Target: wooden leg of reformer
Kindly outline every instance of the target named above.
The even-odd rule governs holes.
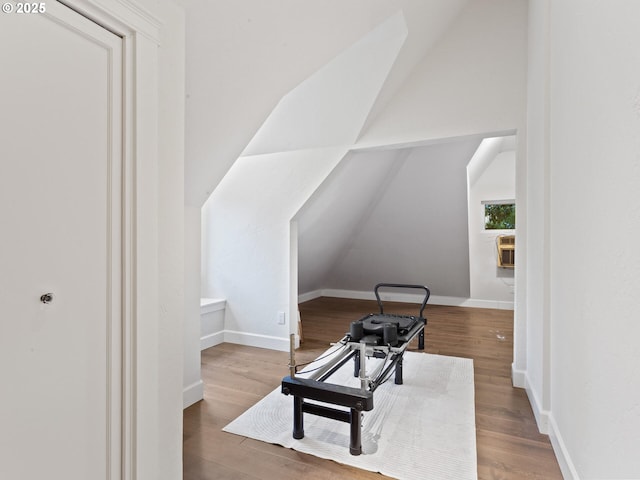
[[[302,439],[304,436],[303,413],[302,405],[304,400],[304,398],[297,396],[292,397],[294,401],[293,420],[293,439]]]
[[[361,412],[355,409],[350,409],[350,444],[349,449],[351,455],[359,455],[362,453],[361,442]]]
[[[401,355],[395,367],[395,382],[393,382],[397,385],[402,385],[403,383],[403,356]]]

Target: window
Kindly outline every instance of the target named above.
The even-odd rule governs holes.
[[[516,224],[515,213],[515,202],[512,200],[504,200],[502,201],[483,201],[484,209],[484,226],[485,230],[508,230],[515,229]]]

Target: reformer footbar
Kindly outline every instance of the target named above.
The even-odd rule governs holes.
[[[327,359],[323,365],[305,373],[306,377],[297,376],[297,369],[293,345],[293,334],[290,349],[290,375],[283,378],[281,392],[286,395],[292,395],[294,403],[293,416],[293,438],[300,439],[304,437],[303,413],[307,413],[348,423],[350,424],[350,443],[349,450],[352,455],[362,454],[361,437],[361,418],[362,412],[373,410],[373,393],[381,385],[390,378],[391,373],[395,371],[395,384],[399,385],[403,384],[402,371],[403,354],[412,340],[418,336],[418,349],[424,350],[424,328],[427,323],[423,313],[431,292],[426,286],[402,284],[381,283],[375,286],[374,291],[379,309],[379,313],[371,314],[351,323],[349,332],[338,342],[333,344],[337,349],[311,363]],[[379,292],[379,288],[419,289],[424,291],[424,298],[421,304],[418,316],[401,315],[386,313]],[[354,362],[354,377],[360,378],[360,388],[349,387],[330,383],[325,381],[352,358]],[[371,375],[366,374],[366,359],[371,357],[385,359]],[[305,399],[317,401],[349,408],[349,411],[306,402]]]

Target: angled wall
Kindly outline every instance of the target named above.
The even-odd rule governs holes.
[[[435,46],[429,51],[378,116],[367,123],[368,127],[358,140],[362,146],[400,144],[426,140],[478,134],[510,131],[524,125],[526,86],[527,3],[523,0],[475,0],[469,2]]]
[[[381,91],[381,106],[390,99],[423,56],[438,40],[469,0],[325,0],[321,2],[301,2],[297,0],[240,0],[229,2],[216,2],[208,0],[175,0],[185,6],[187,27],[186,90],[186,203],[193,206],[201,207],[218,183],[242,152],[273,109],[286,94],[372,30],[399,12],[403,11],[410,32],[405,45]]]
[[[206,0],[176,0],[186,6],[186,70],[185,235],[189,242],[187,250],[185,352],[196,352],[199,341],[199,295],[214,295],[206,281],[215,271],[204,269],[204,288],[198,288],[202,281],[200,272],[193,267],[200,264],[197,245],[200,234],[200,208],[227,172],[280,99],[307,78],[373,29],[400,11],[404,13],[408,31],[404,43],[367,112],[364,129],[385,117],[385,109],[409,89],[412,95],[429,84],[419,80],[408,81],[433,50],[439,50],[442,39],[449,39],[451,27],[456,32],[453,36],[464,40],[466,29],[456,25],[471,18],[466,6],[479,0],[361,0],[318,2],[300,2],[296,0],[273,0],[267,4],[260,0],[243,0],[235,2],[213,2]],[[491,15],[476,15],[481,32],[470,43],[481,43],[483,36],[491,37],[495,31],[502,32],[504,43],[520,49],[525,27],[513,10],[526,4],[524,0],[515,0],[508,3],[504,15],[489,5]],[[293,245],[297,223],[290,224],[290,235],[291,251],[287,256],[280,245],[276,247],[278,258],[290,265],[289,300],[290,330],[294,330],[297,292],[297,251]],[[505,62],[486,66],[492,71],[495,90],[509,91],[514,87],[510,83],[521,69],[521,64],[509,56]],[[519,128],[520,108],[517,101],[507,110],[500,107],[501,121],[497,123],[484,116],[474,124],[483,133],[508,124],[510,129]],[[449,61],[459,61],[446,83],[465,70],[467,52],[456,52],[456,48],[470,48],[463,40],[449,40]],[[415,138],[455,137],[468,130],[452,124],[441,130],[431,131],[420,124]],[[414,119],[428,112],[438,115],[433,105],[404,100],[405,114]],[[199,384],[199,365],[196,354],[185,353],[185,378],[194,379],[194,386]],[[446,111],[464,112],[466,107],[448,90],[448,101],[435,106]],[[256,325],[262,321],[271,322],[273,313],[269,312],[247,324],[245,332],[263,331]],[[202,244],[203,262],[210,260],[209,244]],[[269,176],[281,183],[280,170],[276,169]],[[468,89],[475,78],[466,78],[461,89]],[[505,30],[504,23],[517,23],[515,29]],[[388,137],[370,143],[387,145]],[[438,64],[438,73],[442,67],[450,73],[449,66]],[[208,227],[203,225],[203,234],[207,235]]]
[[[284,312],[289,321],[292,315],[289,301],[290,269],[290,219],[346,153],[345,147],[270,154],[240,158],[224,178],[203,208],[203,227],[204,231],[203,266],[206,275],[203,282],[203,297],[226,299],[224,340],[233,342],[288,351],[290,323],[278,324],[278,312]]]
[[[387,150],[367,153],[350,152],[329,175],[296,215],[294,219],[297,223],[298,239],[298,285],[300,294],[333,287],[330,278],[333,269],[350,246],[354,237],[368,218],[387,186],[392,181],[407,155],[407,150]]]
[[[297,332],[297,304],[289,302],[297,297],[297,282],[291,279],[292,270],[297,271],[296,265],[292,265],[290,223],[295,214],[347,152],[348,146],[353,143],[377,96],[407,34],[402,15],[395,15],[372,31],[295,88],[275,109],[247,150],[257,154],[241,156],[225,176],[204,207],[205,240],[203,246],[204,275],[203,296],[226,299],[224,340],[285,350],[289,348],[288,334]],[[279,324],[280,312],[284,312],[286,320]],[[345,110],[346,99],[353,99]]]
[[[369,1],[333,2],[329,8],[325,3],[284,0],[242,0],[222,2],[206,0],[177,0],[186,5],[187,38],[186,79],[186,203],[200,208],[229,169],[241,154],[272,110],[285,95],[401,8],[387,2],[371,5]]]
[[[351,145],[357,137],[378,95],[391,68],[390,59],[395,60],[408,33],[403,14],[398,12],[328,63],[283,97],[243,151],[243,155],[251,155],[339,145]]]
[[[228,331],[285,339],[285,332],[295,332],[296,304],[299,274],[305,288],[325,287],[368,291],[382,275],[405,281],[430,284],[438,295],[469,298],[469,267],[466,204],[466,166],[483,133],[505,128],[512,132],[522,126],[524,94],[525,1],[479,0],[467,3],[440,40],[435,42],[384,109],[376,102],[403,51],[398,47],[411,38],[399,16],[393,16],[283,97],[237,163],[232,167],[205,207],[204,295],[227,298]],[[382,163],[360,175],[379,187],[374,194],[358,181],[355,165],[366,153],[347,155],[344,164],[333,170],[349,150],[400,140],[392,131],[399,129],[410,134],[401,138],[430,144],[403,153],[387,167]],[[346,201],[325,202],[326,212],[312,202],[305,207],[317,217],[334,218],[341,228],[322,230],[323,244],[312,239],[319,229],[302,214],[289,224],[297,209],[290,212],[284,205],[302,207],[330,172],[354,190],[350,197],[343,188],[337,195]],[[266,286],[268,301],[250,315],[248,304],[255,303],[255,267],[264,272],[265,286],[269,271],[278,282]],[[253,171],[259,171],[273,198],[250,193],[245,187],[257,180]],[[305,183],[307,196],[284,197],[292,181]],[[288,328],[274,327],[278,311],[289,312]],[[402,248],[390,232],[408,231]],[[232,198],[244,207],[230,216],[225,209],[233,209]],[[345,148],[328,148],[329,156],[317,155],[315,150],[331,145]],[[469,97],[469,92],[491,92],[489,98]],[[316,171],[307,158],[316,157],[322,166]],[[363,123],[367,129],[360,143],[355,143]],[[283,282],[283,268],[287,266],[293,275]],[[472,58],[473,75],[462,75]],[[374,120],[370,115],[375,104],[380,113]],[[423,119],[445,119],[444,126]],[[229,255],[232,246],[246,253]],[[442,96],[448,101],[432,104],[431,100]],[[342,210],[336,217],[329,214],[340,205]],[[380,248],[386,248],[392,255],[380,255]],[[269,161],[269,169],[261,169],[263,160]],[[293,239],[292,228],[301,234]],[[235,192],[246,192],[241,199]]]
[[[377,282],[411,283],[428,285],[434,295],[469,298],[469,257],[467,221],[466,166],[480,142],[477,138],[467,140],[408,149],[398,170],[384,188],[376,191],[376,197],[366,217],[346,244],[326,279],[326,286],[334,289],[364,291],[370,292]]]
[[[393,281],[428,284],[435,293],[432,301],[498,308],[514,308],[514,271],[497,268],[496,236],[502,232],[484,231],[481,200],[515,198],[515,136],[484,139],[474,154],[473,149],[481,140],[477,138],[445,142],[428,146],[367,151],[353,151],[345,157],[295,217],[298,225],[299,291],[303,299],[323,294],[363,296],[370,293],[375,283],[394,277]],[[468,239],[461,235],[461,224],[468,220]],[[454,260],[438,264],[437,260],[447,257]],[[451,286],[470,285],[466,291]]]

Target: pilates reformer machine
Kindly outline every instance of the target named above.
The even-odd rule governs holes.
[[[333,344],[333,349],[311,363],[324,362],[318,367],[302,372],[298,375],[292,335],[290,353],[290,375],[282,379],[281,390],[284,395],[293,395],[293,438],[300,439],[304,437],[303,413],[310,414],[348,423],[350,424],[350,441],[349,450],[352,455],[360,455],[362,451],[361,417],[362,413],[373,409],[373,395],[376,389],[385,382],[395,373],[394,383],[400,386],[403,382],[402,364],[404,352],[414,338],[418,337],[418,349],[424,350],[424,329],[426,322],[423,313],[431,292],[427,287],[419,285],[381,283],[375,286],[374,291],[380,313],[372,313],[350,324],[350,331],[339,341]],[[379,292],[380,288],[420,289],[424,291],[424,297],[417,316],[386,313]],[[351,359],[354,359],[354,377],[359,377],[360,389],[327,382],[328,379]],[[381,359],[374,371],[367,375],[366,360],[371,357]],[[315,403],[309,403],[304,400],[308,400],[349,408],[345,410]]]

